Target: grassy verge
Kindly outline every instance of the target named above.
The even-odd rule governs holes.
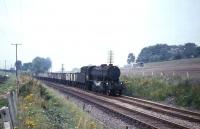
[[[1,95],[0,100],[0,107],[5,106],[9,105],[8,104],[6,97],[5,99],[5,94],[7,94],[7,92],[8,92],[15,88],[16,84],[15,83],[15,75],[13,74],[6,73],[9,75],[9,79],[5,82],[0,84],[0,97]]]
[[[18,128],[23,129],[33,129],[31,128],[38,129],[103,129],[104,127],[91,118],[89,116],[87,113],[81,111],[75,104],[61,96],[60,96],[54,91],[49,89],[37,81],[31,79],[27,77],[22,77],[22,86],[20,87],[19,106],[19,119],[20,123]]]
[[[1,96],[2,94],[6,94],[7,92],[15,88],[16,84],[15,85],[16,78],[14,74],[7,74],[9,75],[9,79],[4,83],[0,84],[0,92]]]
[[[170,100],[176,105],[193,108],[196,109],[200,109],[200,86],[199,81],[190,80],[178,78],[151,77],[131,76],[133,77],[122,76],[121,78],[122,80],[127,82],[127,89],[124,93],[125,95],[134,96],[140,97],[156,101],[165,101]]]

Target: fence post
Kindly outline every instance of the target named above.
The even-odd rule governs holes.
[[[17,100],[18,102],[17,97],[17,92],[16,91],[12,91],[7,94],[8,96],[7,95],[9,105],[8,106],[8,107],[10,114],[11,121],[13,126],[16,126],[17,124],[16,115],[17,117]]]
[[[188,80],[189,78],[189,73],[188,72],[186,73]]]
[[[173,76],[175,76],[174,70],[173,72]]]
[[[85,110],[85,102],[83,105],[83,110]]]
[[[152,70],[152,75],[153,77],[154,73]]]
[[[144,72],[143,70],[142,75],[144,78]]]
[[[133,70],[133,76],[135,76],[135,72]]]

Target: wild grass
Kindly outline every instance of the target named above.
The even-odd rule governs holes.
[[[6,98],[6,94],[10,91],[14,89],[16,85],[15,84],[15,78],[14,74],[6,73],[9,75],[9,79],[3,83],[0,84],[0,108],[4,106],[7,106],[8,104],[8,102]],[[0,74],[3,75],[5,74],[1,72]]]
[[[122,76],[121,79],[126,82],[127,89],[124,93],[125,95],[141,97],[141,98],[145,98],[150,100],[159,101],[165,101],[169,99],[173,100],[173,104],[181,106],[188,107],[196,109],[200,109],[200,85],[199,81],[184,79],[177,77],[170,78],[160,77],[148,77],[136,76],[132,76],[126,77],[128,76]]]
[[[20,92],[19,90],[20,95],[19,112],[19,116],[20,123],[18,128],[23,129],[33,129],[31,128],[38,129],[102,129],[104,128],[100,123],[99,125],[96,121],[89,117],[89,115],[82,111],[73,103],[62,96],[58,95],[55,91],[48,88],[37,81],[30,78],[24,77],[21,79],[23,84],[20,88]]]
[[[9,74],[8,72],[9,78],[6,82],[0,84],[0,95],[5,94],[9,91],[15,88],[16,84],[15,85],[16,78],[14,74]]]

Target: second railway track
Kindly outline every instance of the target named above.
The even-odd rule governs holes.
[[[133,105],[149,110],[163,114],[170,116],[176,117],[178,118],[192,122],[195,122],[200,123],[200,113],[196,112],[194,112],[187,110],[177,108],[173,107],[158,103],[146,100],[136,98],[127,96],[122,96],[119,98],[120,97],[116,98],[113,98],[122,102],[128,103],[132,105]]]
[[[102,95],[98,95],[84,91],[81,90],[76,88],[71,87],[67,87],[63,85],[47,82],[44,83],[48,85],[61,91],[72,95],[101,107],[106,109],[119,115],[125,119],[131,120],[132,122],[145,128],[160,129],[199,129],[200,127],[199,121],[200,118],[198,113],[191,112],[186,110],[182,110],[164,105],[140,99],[136,99],[132,97],[123,96],[121,97],[107,97]]]

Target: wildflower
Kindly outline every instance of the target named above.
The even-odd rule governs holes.
[[[91,122],[90,125],[91,129],[96,129],[96,124],[93,122]]]
[[[29,119],[28,118],[25,122],[25,125],[29,128],[27,129],[34,128],[36,124],[35,124],[33,120]]]
[[[33,101],[33,94],[31,94],[27,96],[23,99],[26,101],[31,102]]]

